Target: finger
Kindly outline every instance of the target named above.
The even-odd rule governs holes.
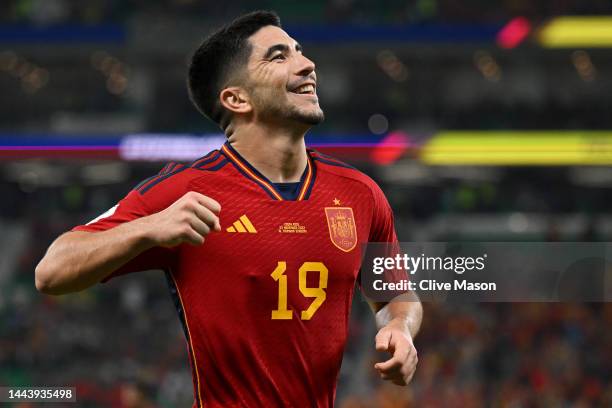
[[[211,211],[209,209],[198,203],[193,206],[192,211],[197,217],[208,225],[212,230],[219,222],[219,218]]]
[[[377,351],[386,351],[389,349],[389,345],[391,340],[391,332],[386,330],[382,330],[380,331],[379,331],[375,338],[376,348]]]
[[[410,362],[403,365],[400,371],[401,371],[403,377],[405,378],[409,376],[414,372],[416,368],[416,364]]]
[[[205,238],[196,231],[191,228],[189,228],[183,236],[184,241],[188,243],[197,246],[204,244]]]
[[[390,343],[390,348],[394,350],[393,355],[390,359],[384,362],[375,364],[375,367],[380,370],[387,370],[400,368],[407,363],[411,359],[410,354],[411,349],[410,345],[395,345],[392,339]]]
[[[402,380],[407,384],[411,381],[414,375],[415,371],[413,370],[401,376]]]
[[[402,382],[402,384],[397,384],[400,385],[405,385],[409,383],[413,376],[414,372],[415,371],[404,374],[403,374],[398,377],[397,377],[393,379],[401,380]]]
[[[199,219],[205,223],[213,230],[217,231],[217,232],[221,230],[220,223],[218,216],[212,212],[206,207],[198,203],[198,204],[194,206],[193,210],[196,215]]]
[[[393,356],[393,357],[402,362],[404,362],[408,360],[410,356],[410,352],[411,348],[409,345],[397,345],[392,342],[390,346],[394,349]]]
[[[375,364],[375,368],[380,371],[388,374],[393,372],[397,372],[401,369],[402,365],[402,361],[399,360],[393,357],[392,358],[384,362],[378,363]]]
[[[204,195],[199,193],[195,193],[195,197],[199,203],[203,205],[216,215],[219,215],[221,208],[221,207],[220,203],[210,197]]]
[[[416,371],[417,364],[417,360],[416,358],[411,360],[404,366],[402,370],[404,379],[406,383],[409,383],[412,379]]]
[[[412,380],[416,371],[417,370],[413,370],[406,378],[405,376],[405,380],[406,384],[410,383]]]
[[[190,225],[199,235],[204,236],[205,236],[210,233],[211,229],[209,226],[194,214],[190,217],[189,221]]]

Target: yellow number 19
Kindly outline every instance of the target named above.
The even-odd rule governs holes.
[[[310,320],[318,309],[326,299],[326,291],[328,279],[328,270],[324,264],[320,262],[304,262],[299,269],[299,290],[306,298],[314,298],[308,309],[301,311],[301,320]],[[279,283],[278,288],[278,308],[272,311],[271,316],[272,320],[285,320],[292,319],[292,312],[287,307],[287,276],[285,275],[286,267],[286,262],[279,261],[276,268],[270,276]],[[307,287],[307,278],[308,272],[319,272],[319,285],[316,287]]]

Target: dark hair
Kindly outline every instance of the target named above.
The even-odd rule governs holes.
[[[200,45],[194,53],[190,63],[188,75],[188,87],[190,99],[201,113],[225,129],[229,123],[230,116],[228,111],[224,109],[219,100],[219,93],[236,72],[243,68],[251,53],[252,48],[248,41],[249,37],[263,27],[271,25],[281,27],[280,20],[277,14],[271,11],[255,11],[244,15],[223,26],[208,36]]]

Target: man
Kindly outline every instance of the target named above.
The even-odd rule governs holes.
[[[189,94],[200,111],[221,126],[229,139],[225,145],[189,165],[169,164],[160,173],[137,186],[119,204],[96,219],[57,238],[36,268],[36,287],[44,293],[59,294],[81,290],[121,274],[150,269],[165,269],[187,337],[195,390],[196,407],[263,406],[332,407],[345,342],[353,288],[360,269],[360,244],[370,241],[396,242],[392,212],[382,192],[370,178],[339,161],[305,148],[304,136],[308,129],[324,119],[316,94],[315,64],[303,55],[301,48],[280,26],[278,16],[269,12],[255,12],[239,18],[207,38],[194,54],[189,72]],[[402,386],[410,382],[418,360],[412,340],[420,325],[422,310],[419,302],[372,303],[380,330],[376,337],[376,350],[390,352],[390,359],[375,365],[381,377]]]

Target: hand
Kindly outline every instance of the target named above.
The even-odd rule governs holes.
[[[376,350],[380,352],[386,351],[392,354],[391,358],[383,362],[376,363],[374,367],[379,373],[382,379],[392,381],[395,385],[405,386],[410,382],[414,374],[418,360],[417,352],[413,344],[412,338],[408,330],[397,324],[391,323],[379,330],[376,336]]]
[[[205,236],[214,231],[221,231],[219,216],[221,205],[213,199],[197,192],[190,191],[164,210],[157,213],[140,219],[140,223],[146,228],[147,234],[155,246],[173,247],[183,243],[188,243],[194,245],[201,245],[205,240]]]

